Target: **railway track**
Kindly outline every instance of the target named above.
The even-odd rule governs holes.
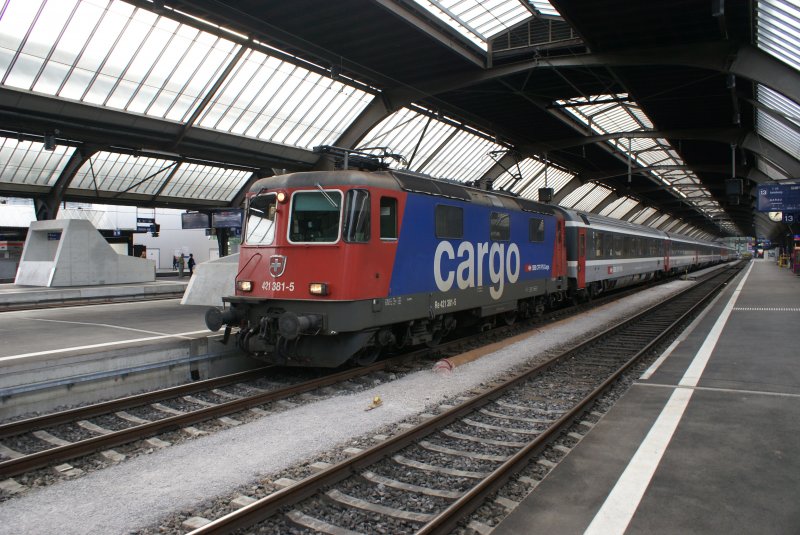
[[[117,461],[124,457],[111,448],[144,440],[181,429],[190,437],[205,433],[192,426],[201,422],[218,421],[224,426],[238,425],[241,421],[230,417],[248,411],[259,417],[266,413],[259,407],[387,370],[432,355],[443,356],[454,355],[469,348],[523,332],[549,321],[553,321],[624,297],[642,289],[638,287],[614,293],[577,306],[553,310],[532,321],[499,327],[491,331],[463,337],[443,343],[432,349],[426,348],[413,351],[366,366],[287,386],[272,387],[267,391],[247,384],[263,378],[271,367],[215,378],[23,420],[0,424],[0,479],[16,476],[99,452],[109,461]],[[155,438],[144,446],[162,447],[164,442]],[[62,465],[69,476],[70,465]]]
[[[404,362],[409,362],[432,354],[440,356],[454,355],[477,345],[523,332],[545,322],[550,321],[619,299],[642,289],[638,288],[615,293],[579,306],[553,310],[536,319],[445,342],[433,348],[418,349],[366,366],[289,386],[276,388],[266,391],[246,384],[264,377],[272,367],[263,368],[72,409],[0,425],[0,478],[6,478],[106,450],[106,458],[119,459],[109,448],[138,441],[179,429],[185,429],[188,435],[197,434],[192,425],[219,418],[226,425],[236,425],[238,420],[226,420],[229,416],[249,410],[259,413],[258,407],[385,370]]]
[[[302,480],[193,531],[191,535],[201,535],[256,530],[260,533],[317,532],[340,535],[362,533],[449,533],[473,511],[592,408],[593,402],[613,385],[627,370],[656,349],[665,339],[681,329],[739,270],[723,269],[681,293],[559,355],[437,415],[431,415],[420,424],[319,473]]]
[[[262,378],[269,367],[170,388],[5,424],[0,426],[0,456],[7,458],[0,462],[0,479],[17,475],[65,461],[158,435],[172,430],[185,429],[188,435],[199,434],[191,425],[221,418],[224,425],[238,425],[238,421],[224,418],[252,409],[259,415],[259,406],[286,399],[322,388],[386,370],[413,356],[405,355],[394,359],[385,360],[375,364],[285,386],[280,386],[267,390],[250,384]],[[28,444],[24,453],[6,445],[11,442]],[[65,440],[62,436],[78,436],[83,438],[73,441]]]
[[[532,321],[497,328],[491,331],[446,342],[433,349],[420,349],[366,366],[295,384],[274,386],[267,391],[251,384],[268,374],[269,367],[193,383],[0,425],[0,480],[100,452],[110,461],[118,461],[122,456],[110,449],[181,429],[190,437],[205,433],[192,426],[201,422],[218,421],[224,426],[238,425],[241,421],[230,417],[249,411],[259,417],[266,413],[259,407],[387,370],[431,355],[450,356],[486,343],[520,333],[547,322],[622,298],[641,289],[635,288],[615,293],[575,307],[554,310]],[[165,445],[158,438],[147,444],[159,447]],[[69,476],[70,465],[62,465]]]

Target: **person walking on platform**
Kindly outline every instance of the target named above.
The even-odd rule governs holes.
[[[193,274],[193,270],[196,264],[192,254],[189,255],[188,264],[188,268],[190,278]]]
[[[179,278],[182,278],[184,274],[185,261],[183,256],[181,253],[178,258],[178,268]]]

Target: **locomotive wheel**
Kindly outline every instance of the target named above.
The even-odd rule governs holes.
[[[424,343],[428,348],[433,348],[440,344],[442,339],[442,333],[440,329],[439,331],[437,331],[433,334],[433,338],[429,341]]]
[[[353,361],[360,366],[366,366],[376,361],[381,352],[381,348],[377,346],[371,346],[362,349],[353,357]]]

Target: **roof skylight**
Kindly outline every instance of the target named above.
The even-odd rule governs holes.
[[[43,143],[21,140],[5,137],[0,137],[0,182],[40,186],[53,186],[75,150],[72,146],[57,145],[53,151],[45,151]]]
[[[757,0],[757,33],[756,38],[758,47],[796,69],[800,71],[800,36],[797,29],[800,25],[800,3],[796,0]]]
[[[532,16],[524,0],[414,0],[415,2],[485,51],[487,50],[486,42],[488,38]],[[559,15],[548,1],[538,0],[528,3],[543,14],[552,15]]]
[[[16,88],[169,120],[188,123],[199,110],[202,114],[193,125],[307,149],[334,141],[374,96],[370,93],[266,54],[254,43],[239,57],[243,45],[121,1],[63,0],[57,2],[32,1],[7,3],[0,25],[0,85]],[[201,110],[205,97],[211,101]],[[214,85],[224,76],[217,90]]]
[[[757,6],[757,23],[756,42],[758,47],[796,70],[800,69],[800,0],[759,0]],[[795,158],[800,158],[800,104],[769,88],[758,84],[756,99],[765,107],[756,110],[756,128],[759,134]],[[759,168],[774,180],[786,178],[785,171],[777,168],[761,156],[757,156]]]
[[[459,126],[452,121],[438,118],[426,110],[420,109],[403,108],[386,118],[369,132],[360,143],[361,147],[387,147],[390,152],[402,155],[406,161],[404,165],[396,162],[392,166],[404,168],[437,177],[463,181],[479,180],[494,163],[488,153],[506,148],[490,140],[486,136]]]
[[[605,142],[626,158],[630,157],[633,165],[651,176],[653,180],[671,190],[673,194],[700,209],[710,217],[724,213],[723,209],[713,198],[667,140],[662,138],[628,138],[626,139],[612,139]],[[626,94],[597,95],[586,98],[582,97],[557,101],[557,104],[564,105],[564,111],[570,114],[581,124],[587,127],[595,134],[607,134],[625,132],[648,131],[653,129],[652,122],[635,102],[629,101]],[[724,230],[734,232],[734,228],[729,224]]]
[[[71,183],[69,188],[108,192],[137,194],[151,196],[160,195],[172,197],[228,201],[242,188],[253,172],[249,171],[150,157],[116,153],[103,151],[94,155],[79,169]]]

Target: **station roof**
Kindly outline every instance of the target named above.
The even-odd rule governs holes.
[[[723,1],[655,0],[649,2],[573,0],[269,0],[6,0],[0,4],[0,195],[35,197],[38,218],[53,217],[61,200],[196,209],[238,206],[251,182],[279,172],[331,167],[330,157],[314,152],[316,145],[381,149],[401,156],[391,166],[466,182],[488,179],[492,187],[537,200],[540,188],[551,187],[557,204],[704,238],[739,235],[777,238],[786,228],[755,209],[757,185],[800,177],[800,0]],[[742,179],[743,195],[729,196],[726,180]]]

